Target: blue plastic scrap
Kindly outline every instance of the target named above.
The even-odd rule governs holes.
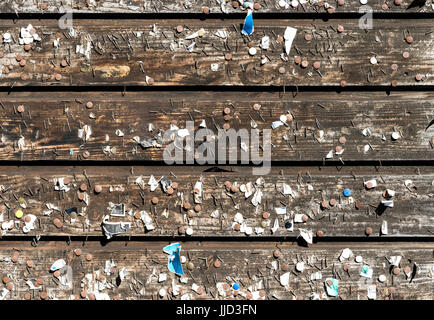
[[[181,263],[180,259],[180,255],[181,247],[180,243],[175,243],[167,246],[163,248],[163,252],[169,254],[168,261],[168,267],[169,271],[178,275],[181,276],[184,274]]]
[[[248,9],[248,11],[247,15],[245,19],[243,28],[241,32],[244,35],[250,35],[254,32],[253,17],[252,10],[250,9]]]

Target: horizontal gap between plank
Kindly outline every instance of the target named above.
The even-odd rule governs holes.
[[[222,164],[176,164],[168,165],[162,160],[136,160],[131,160],[71,160],[26,160],[22,161],[18,160],[4,160],[0,161],[0,166],[87,166],[91,167],[102,166],[130,166],[179,167],[186,167],[194,165],[198,168],[203,167],[205,171],[211,167],[262,167],[262,165],[248,164],[244,164],[239,161],[235,164],[230,163]],[[321,161],[309,160],[291,161],[271,161],[271,167],[296,167],[300,166],[309,167],[336,167],[339,169],[343,167],[363,167],[374,166],[378,167],[387,166],[404,166],[411,167],[434,166],[434,160],[380,160],[353,160],[345,160],[343,166],[342,162],[334,160],[328,160],[324,163]]]
[[[129,236],[115,236],[108,241],[104,235],[98,236],[94,235],[84,236],[79,236],[75,235],[69,236],[59,235],[57,236],[41,236],[37,242],[47,241],[84,242],[99,242],[103,245],[112,242],[171,242],[175,241],[180,242],[255,242],[291,242],[296,243],[301,246],[307,246],[302,238],[298,236],[246,236],[193,236],[189,237],[181,236]],[[345,236],[326,236],[320,239],[315,237],[313,244],[319,244],[324,245],[328,243],[346,243],[350,242],[357,243],[384,243],[403,242],[408,243],[412,242],[419,243],[434,242],[434,236],[371,236],[367,237]],[[0,238],[2,242],[26,241],[33,242],[36,236],[20,235],[8,235]]]
[[[78,12],[73,14],[73,19],[110,19],[129,20],[133,19],[150,20],[168,20],[191,19],[198,19],[202,20],[211,19],[244,19],[248,12],[232,12],[227,14],[220,12],[205,14],[197,12],[163,12],[159,13],[127,12],[112,13],[108,12]],[[350,12],[336,12],[332,14],[324,12],[254,12],[254,18],[263,20],[294,19],[320,19],[326,21],[340,19],[358,19],[366,13]],[[373,12],[373,19],[427,19],[434,18],[434,12],[413,12],[401,11],[399,12]],[[58,19],[66,13],[0,13],[0,19]]]
[[[232,85],[228,86],[222,85],[185,85],[163,86],[116,85],[110,85],[106,84],[87,86],[63,86],[59,84],[50,86],[12,86],[0,86],[0,92],[6,92],[10,94],[14,92],[126,92],[160,92],[164,91],[187,92],[196,92],[200,93],[201,91],[214,92],[278,92],[282,93],[311,92],[368,92],[384,92],[389,93],[393,91],[399,92],[406,91],[416,92],[421,91],[434,91],[434,85],[406,85],[395,87],[388,85],[361,85],[347,86],[343,88],[339,86],[320,85],[310,86],[286,86],[264,85],[252,86],[248,85],[244,86],[240,86]]]

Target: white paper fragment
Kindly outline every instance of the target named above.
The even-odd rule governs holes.
[[[91,127],[87,125],[84,125],[82,129],[78,129],[78,137],[84,141],[88,141],[92,133]]]
[[[202,37],[206,32],[205,29],[201,28],[201,29],[196,32],[195,32],[192,34],[191,34],[184,39],[188,40],[193,39],[198,37]]]
[[[269,47],[270,40],[269,36],[266,36],[262,37],[260,46],[263,50],[267,50]]]
[[[400,262],[402,258],[401,256],[391,256],[390,260],[389,258],[388,260],[390,264],[394,266],[399,267]]]
[[[383,235],[387,235],[388,233],[388,226],[387,221],[383,221],[382,224],[381,228],[381,232]]]
[[[280,284],[284,287],[288,286],[289,282],[289,278],[290,272],[287,272],[283,274],[280,277]]]
[[[367,291],[368,299],[375,300],[376,298],[376,285],[370,285],[367,287]]]
[[[66,264],[65,260],[61,259],[59,259],[55,261],[50,268],[50,271],[54,272],[55,271],[64,267]]]
[[[149,180],[148,183],[149,187],[150,185],[150,190],[151,192],[155,191],[158,186],[158,182],[153,175],[151,175]]]
[[[273,226],[271,230],[273,234],[276,233],[277,229],[278,231],[279,225],[277,217],[274,221],[274,222]]]
[[[293,40],[294,40],[297,30],[297,29],[291,27],[287,27],[284,34],[285,44],[285,51],[287,55],[289,55]]]
[[[342,262],[347,259],[348,259],[352,256],[352,252],[351,249],[347,248],[344,248],[339,258],[340,261]]]
[[[375,188],[377,185],[377,183],[375,179],[371,179],[373,180],[369,180],[365,182],[364,181],[364,185],[366,188],[369,182],[370,184],[371,182],[372,186],[371,188]]]
[[[276,206],[275,211],[277,215],[282,215],[286,214],[287,211],[285,210],[288,208],[284,207],[277,207]]]
[[[299,228],[300,236],[307,242],[305,243],[312,244],[313,242],[313,232],[311,230],[303,229]]]
[[[262,191],[258,189],[255,193],[251,200],[251,203],[256,207],[261,203],[262,195]]]

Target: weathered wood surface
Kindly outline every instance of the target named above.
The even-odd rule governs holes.
[[[177,0],[165,1],[135,0],[130,1],[108,0],[46,0],[36,2],[32,0],[3,0],[0,6],[0,13],[56,13],[60,12],[87,13],[172,13],[180,14],[185,13],[202,13],[208,8],[210,13],[239,13],[245,10],[237,1],[223,1],[224,5],[223,10],[218,1],[213,0],[193,1],[181,1]],[[280,6],[279,1],[273,0],[259,0],[255,2],[255,13],[320,13],[325,12],[329,13],[358,12],[361,6],[360,1],[348,0],[338,4],[337,1],[307,1],[295,7],[290,5],[291,1],[284,1]],[[394,4],[393,1],[386,3],[387,7],[382,7],[385,2],[376,0],[368,3],[374,12],[388,13],[389,12],[397,13],[420,12],[432,12],[431,1],[429,0],[423,5],[411,5],[414,0],[405,0],[399,5]]]
[[[0,65],[3,73],[0,78],[0,86],[47,86],[54,85],[67,86],[86,85],[105,86],[109,85],[168,86],[179,85],[184,86],[211,85],[252,86],[317,85],[339,86],[343,80],[347,86],[360,85],[377,85],[390,87],[394,80],[397,86],[406,85],[417,86],[432,85],[434,77],[432,72],[434,65],[432,20],[376,20],[372,30],[368,32],[360,28],[357,20],[331,20],[327,21],[297,20],[255,20],[255,31],[249,39],[241,35],[242,20],[185,20],[174,21],[148,20],[74,20],[75,37],[69,37],[69,30],[59,28],[58,21],[49,19],[42,22],[33,20],[1,21],[0,34],[10,33],[15,41],[3,45]],[[26,52],[23,45],[18,44],[21,27],[27,27],[31,23],[42,41],[32,43],[30,50]],[[276,38],[283,35],[287,25],[299,29],[288,57],[284,52],[284,42],[278,43]],[[270,49],[262,50],[259,46],[264,35],[270,36]],[[203,27],[205,35],[192,40],[184,39]],[[296,56],[307,62],[306,68],[295,64]],[[216,35],[218,29],[227,31],[227,40]],[[406,43],[407,29],[413,39],[411,44]],[[255,56],[249,55],[249,47],[257,49]],[[190,53],[186,48],[196,42],[195,48]],[[314,61],[321,64],[318,70],[313,68]],[[305,34],[312,34],[312,40],[306,41]],[[175,30],[178,25],[184,29],[180,34]],[[345,29],[340,33],[336,30],[340,24]],[[391,69],[391,64],[397,64],[396,72]],[[408,58],[403,57],[404,50],[410,54]],[[378,63],[370,64],[374,55]],[[58,38],[57,49],[53,42]],[[225,53],[230,53],[232,57],[225,57]],[[415,80],[420,75],[420,81]]]
[[[219,132],[214,124],[221,128],[226,124],[237,131],[244,128],[250,134],[252,118],[261,132],[265,129],[271,130],[271,124],[284,114],[291,112],[294,121],[271,131],[271,161],[305,160],[322,161],[332,149],[334,156],[326,161],[371,160],[434,160],[434,125],[427,128],[434,115],[434,94],[430,92],[393,92],[389,95],[382,93],[357,93],[353,92],[333,93],[307,92],[297,94],[295,99],[291,93],[213,92],[129,92],[124,96],[119,92],[88,92],[84,93],[58,92],[53,93],[15,92],[11,94],[0,93],[0,117],[1,127],[0,160],[74,160],[82,157],[83,152],[90,152],[87,161],[98,160],[163,160],[166,147],[172,143],[171,137],[160,140],[164,147],[142,148],[133,138],[137,136],[141,139],[154,137],[159,131],[168,132],[173,122],[181,129],[186,127],[187,121],[194,120],[194,129],[197,134],[199,126],[204,119],[210,136],[215,135],[215,161],[217,162]],[[250,150],[242,151],[240,142],[226,145],[228,150],[238,150],[238,161],[253,150],[253,144],[251,140],[246,143]],[[92,134],[86,142],[78,136],[78,130],[85,125],[91,126]],[[224,110],[228,106],[231,111],[229,120],[224,120]],[[396,141],[391,138],[392,132],[398,132],[401,137]],[[336,146],[343,146],[344,152],[340,155],[336,154]],[[195,142],[195,150],[205,142],[201,139]],[[365,128],[372,132],[369,137],[363,134]],[[259,112],[252,107],[256,104],[262,105]],[[18,146],[18,141],[24,137],[24,146]],[[338,141],[342,136],[347,140],[343,145]],[[25,110],[21,113],[16,110],[21,104]],[[124,136],[118,136],[116,130],[121,130]],[[93,106],[89,109],[85,106],[89,101]],[[149,132],[149,124],[153,124],[154,130]],[[261,136],[259,142],[262,147],[264,140]],[[324,137],[319,139],[321,129]]]
[[[130,300],[143,299],[216,299],[220,300],[233,299],[239,300],[252,299],[312,299],[315,293],[319,299],[367,300],[368,286],[376,286],[376,300],[433,299],[434,285],[433,274],[434,270],[433,243],[414,244],[396,243],[386,247],[381,243],[362,244],[356,243],[318,245],[313,248],[301,248],[290,244],[254,243],[204,243],[189,242],[182,244],[181,255],[187,260],[182,264],[184,272],[184,283],[176,276],[168,271],[167,264],[168,255],[161,250],[169,243],[148,243],[145,247],[142,242],[111,243],[103,247],[96,243],[71,242],[69,246],[58,242],[41,242],[35,249],[19,242],[7,243],[2,242],[0,251],[2,278],[8,277],[10,291],[3,287],[2,297],[9,300],[38,299],[86,299],[99,298]],[[328,297],[325,288],[326,278],[336,278],[339,282],[338,289],[339,297]],[[67,264],[58,275],[48,270],[57,259],[64,259]],[[388,261],[393,256],[401,256],[398,275],[393,274],[393,265]],[[360,275],[363,264],[373,269],[372,279]],[[70,286],[61,284],[69,266],[72,271]],[[353,251],[350,259],[339,260],[344,247]],[[279,278],[289,271],[289,284],[282,287]],[[303,261],[305,265],[302,272],[296,271],[296,264]],[[321,273],[322,279],[309,280],[314,273]],[[119,271],[124,268],[125,279],[119,282]],[[235,281],[241,288],[235,292],[231,287]],[[14,252],[20,253],[16,262],[11,261]],[[358,264],[355,260],[355,256],[361,256],[364,261]],[[166,274],[166,281],[158,281],[160,274]],[[383,283],[378,280],[381,274],[387,278]],[[113,262],[114,266],[106,268],[106,261]],[[217,269],[213,264],[216,260],[222,263]],[[279,258],[274,257],[274,250],[280,251]],[[160,296],[160,290],[164,288],[167,294]],[[74,253],[77,249],[81,250],[80,257]],[[33,290],[28,283],[37,285]],[[348,272],[343,270],[345,265],[349,267]],[[225,288],[219,292],[217,285]],[[42,285],[38,285],[38,279],[42,280]],[[416,264],[416,273],[412,275]],[[32,267],[27,267],[29,260]],[[86,259],[90,253],[91,260]]]
[[[0,167],[0,184],[3,191],[0,200],[3,222],[3,235],[85,236],[103,236],[102,222],[106,214],[111,222],[131,222],[131,228],[118,236],[136,236],[151,237],[179,235],[187,236],[178,232],[181,226],[185,233],[189,227],[193,230],[192,237],[247,237],[247,227],[252,228],[250,237],[278,236],[283,237],[298,237],[300,229],[311,230],[316,238],[317,231],[321,230],[325,237],[368,237],[365,233],[367,226],[372,229],[371,237],[420,237],[433,235],[434,215],[432,203],[434,194],[434,172],[432,167],[382,167],[378,171],[371,167],[345,167],[340,170],[332,167],[315,168],[291,167],[273,167],[268,175],[263,176],[263,184],[256,185],[256,180],[261,176],[252,176],[252,167],[221,167],[222,172],[215,172],[214,167],[118,167],[114,168],[54,166],[46,167],[24,166],[19,168],[13,167]],[[151,174],[158,180],[163,176],[179,184],[172,195],[164,193],[160,185],[152,193],[148,184]],[[226,191],[225,180],[240,188],[242,184],[253,183],[253,195],[246,199],[244,193],[234,190]],[[380,204],[384,199],[383,193],[387,188],[395,191],[393,208],[383,208]],[[125,204],[125,217],[113,216],[110,203]],[[68,191],[56,191],[55,186],[57,178],[69,178]],[[22,230],[28,214],[35,215],[34,229],[27,233]],[[202,178],[203,196],[195,201],[193,193],[196,183]],[[154,230],[148,227],[139,213],[143,211],[148,213]],[[367,191],[363,183],[376,178],[378,186]],[[78,200],[83,184],[86,188],[88,203]],[[296,214],[306,214],[307,222],[298,224],[294,218]],[[258,191],[262,192],[261,203],[254,207],[252,200]],[[283,183],[289,185],[294,193],[290,195],[284,194]],[[336,199],[336,205],[322,208],[321,203]],[[388,223],[388,235],[380,233],[384,220]],[[294,220],[294,231],[287,231],[285,223]],[[342,195],[344,188],[349,188],[352,193],[350,199]],[[276,208],[286,207],[286,214],[277,214]],[[102,187],[100,194],[93,193],[97,184]],[[24,213],[20,220],[15,214],[18,209]],[[271,232],[277,218],[279,229]],[[63,211],[73,207],[75,212],[67,214]],[[236,213],[241,213],[243,221],[236,220]],[[186,210],[183,206],[187,201],[192,209]],[[151,201],[155,196],[159,200],[155,206]],[[236,231],[235,220],[240,225],[240,231]],[[139,177],[144,181],[140,185],[136,182]],[[60,226],[55,225],[55,220],[62,222]],[[264,212],[271,214],[264,219]],[[362,204],[356,209],[356,201]],[[201,206],[194,211],[196,205]]]

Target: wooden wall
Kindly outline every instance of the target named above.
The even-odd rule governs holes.
[[[254,33],[248,37],[240,34],[247,11],[238,1],[220,1],[5,0],[0,3],[0,255],[1,276],[0,299],[12,300],[65,299],[233,299],[240,300],[335,299],[367,300],[374,287],[377,299],[434,299],[434,56],[434,3],[379,1],[368,3],[373,14],[372,29],[360,28],[360,1],[308,1],[295,8],[282,6],[282,1],[262,0],[254,2]],[[169,166],[165,162],[166,147],[173,141],[163,134],[185,128],[190,120],[194,129],[208,128],[207,136],[190,143],[194,150],[219,141],[218,130],[259,130],[261,140],[271,128],[271,140],[258,143],[261,157],[270,146],[271,170],[260,175],[252,174],[258,163],[240,161],[254,148],[229,143],[223,152],[234,152],[238,160],[233,163],[186,163]],[[169,273],[164,245],[180,241],[184,277]],[[105,221],[129,223],[128,230],[107,240]],[[298,29],[289,54],[285,53],[283,36],[287,26]],[[326,293],[326,278],[339,279],[339,297],[331,297]],[[152,192],[148,183],[151,177],[169,179],[172,188],[169,192],[160,185]],[[50,272],[51,265],[60,258],[67,263],[59,272]],[[125,216],[111,215],[115,204],[124,204]],[[72,29],[64,27],[65,13],[72,13]],[[374,270],[371,278],[360,275],[365,265]],[[285,114],[288,122],[275,129],[271,127]],[[28,30],[32,35],[26,46],[20,40]],[[261,49],[261,40],[268,35],[269,49]],[[304,232],[313,234],[311,244],[302,239]],[[203,193],[199,198],[196,182],[202,181]],[[259,192],[263,195],[258,205],[251,201]],[[224,154],[212,144],[212,156]],[[141,146],[143,140],[152,141],[158,146]],[[347,258],[341,258],[346,247],[353,253]],[[252,195],[241,191],[250,183]],[[345,188],[351,190],[351,197],[343,195]],[[280,282],[289,273],[288,285]],[[231,288],[233,282],[240,285],[239,291]],[[385,201],[393,201],[393,207],[385,206]],[[376,188],[366,184],[375,179]],[[55,188],[63,180],[62,191]],[[197,31],[201,35],[187,40]]]

